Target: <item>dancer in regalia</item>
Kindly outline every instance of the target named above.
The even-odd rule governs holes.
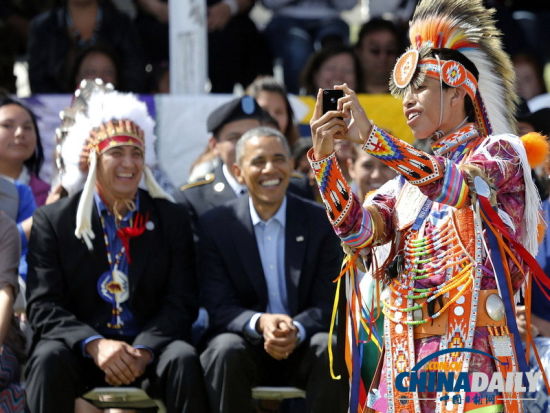
[[[536,251],[540,201],[532,179],[525,147],[515,134],[514,116],[515,102],[513,69],[508,57],[501,48],[500,34],[494,26],[493,11],[484,9],[481,0],[424,0],[418,5],[410,25],[410,48],[397,60],[390,82],[391,92],[402,97],[404,114],[416,139],[431,141],[433,154],[424,153],[373,124],[360,105],[354,92],[346,85],[334,86],[345,93],[338,103],[338,110],[321,114],[322,94],[320,90],[311,124],[314,145],[308,154],[330,221],[348,250],[340,280],[345,280],[345,303],[338,308],[346,318],[346,361],[350,378],[350,412],[362,411],[367,406],[377,412],[431,412],[496,411],[521,412],[520,394],[512,392],[499,393],[491,405],[478,403],[480,397],[467,392],[467,383],[454,393],[428,382],[425,392],[418,392],[400,373],[418,374],[429,366],[415,367],[418,362],[439,351],[432,361],[447,363],[463,373],[482,372],[490,378],[494,372],[506,377],[513,371],[526,371],[525,357],[515,321],[514,305],[534,273],[529,266]],[[347,139],[360,143],[365,151],[394,169],[400,175],[382,187],[362,205],[352,192],[342,175],[334,153],[334,139]],[[371,338],[381,337],[384,346],[380,373],[368,392],[362,386],[359,364],[362,356],[364,329]],[[365,265],[380,282],[379,302],[384,316],[384,334],[374,331],[373,311],[364,311],[357,268]],[[383,263],[373,259],[372,248],[391,242],[391,256]],[[534,279],[547,287],[550,283],[540,271]]]

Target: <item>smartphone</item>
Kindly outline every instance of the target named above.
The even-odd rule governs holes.
[[[334,110],[337,110],[337,105],[338,99],[344,96],[343,91],[341,90],[327,89],[323,89],[323,113]]]

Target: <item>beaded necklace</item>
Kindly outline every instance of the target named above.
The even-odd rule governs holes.
[[[121,318],[122,308],[122,303],[126,301],[129,297],[128,290],[128,276],[123,272],[119,270],[119,266],[126,249],[123,245],[119,251],[115,254],[114,261],[111,255],[109,239],[108,239],[104,217],[99,213],[102,227],[108,262],[110,269],[110,274],[105,274],[99,279],[102,281],[101,290],[103,294],[100,294],[104,300],[112,304],[112,316],[111,321],[107,323],[107,327],[115,329],[121,329],[124,324]]]
[[[422,324],[440,315],[460,297],[467,286],[471,284],[472,270],[472,264],[468,263],[469,257],[465,256],[455,234],[451,229],[450,221],[444,224],[440,230],[422,238],[418,238],[422,224],[431,207],[431,202],[427,200],[406,238],[403,250],[405,267],[400,280],[394,280],[390,285],[390,290],[398,306],[391,306],[387,300],[382,300],[384,313],[395,322],[402,322],[409,325],[415,325]],[[473,123],[460,128],[457,132],[440,139],[432,146],[437,154],[442,155],[454,150],[451,156],[452,161],[458,162],[465,157],[478,141],[479,135]],[[388,310],[396,312],[410,312],[420,309],[437,298],[459,286],[463,286],[458,293],[452,296],[440,311],[425,319],[412,321],[404,320],[394,321]],[[422,288],[415,287],[416,281],[444,274],[454,268],[460,269],[436,287]],[[421,304],[414,304],[407,307],[401,307],[403,297],[410,300],[427,299]],[[433,254],[440,250],[440,254]]]
[[[474,124],[467,124],[459,129],[455,132],[451,134],[445,136],[439,139],[432,144],[432,149],[435,155],[443,155],[449,152],[453,149],[465,145],[473,139],[479,136],[479,134]]]
[[[420,325],[437,318],[442,314],[468,290],[472,283],[472,276],[473,264],[463,252],[449,220],[442,228],[420,238],[418,230],[412,230],[407,234],[403,251],[405,258],[405,267],[399,280],[394,280],[390,285],[390,292],[393,297],[393,306],[388,299],[381,300],[383,305],[383,313],[393,322],[408,325]],[[456,289],[456,293],[435,313],[419,320],[404,320],[403,315],[423,308],[433,301]],[[444,274],[453,268],[457,268],[454,274],[436,286],[422,288],[414,286],[416,281]],[[404,300],[413,300],[411,304],[403,307]],[[416,300],[425,300],[420,303]]]
[[[121,258],[125,252],[125,248],[126,247],[122,246],[119,252],[115,254],[114,266],[113,261],[111,256],[109,238],[108,240],[107,232],[105,229],[105,222],[103,217],[100,213],[100,219],[103,231],[103,235],[107,254],[107,258],[109,265],[113,270],[117,269],[120,263]]]

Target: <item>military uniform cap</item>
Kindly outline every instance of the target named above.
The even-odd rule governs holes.
[[[215,133],[224,125],[230,122],[243,119],[257,119],[261,121],[265,119],[267,114],[258,104],[253,97],[245,95],[234,99],[216,108],[209,116],[207,120],[207,126],[208,132]]]

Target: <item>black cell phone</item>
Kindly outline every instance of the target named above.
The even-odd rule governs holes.
[[[323,89],[323,113],[334,110],[337,110],[337,105],[338,99],[344,96],[343,91],[341,90],[327,89]]]

